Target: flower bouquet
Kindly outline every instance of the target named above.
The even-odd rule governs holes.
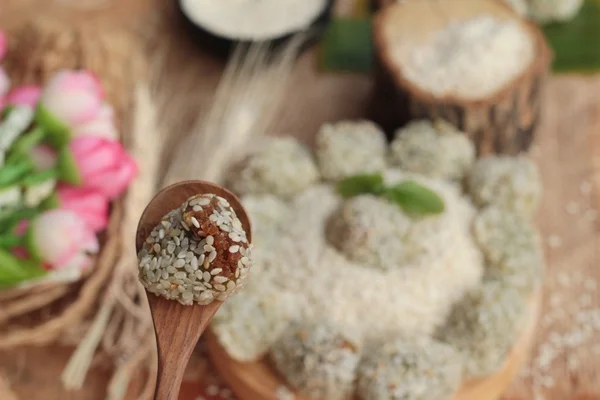
[[[10,79],[0,66],[0,291],[10,288],[28,286],[49,281],[74,281],[79,279],[94,266],[94,256],[100,249],[98,233],[106,229],[109,221],[110,203],[125,191],[137,172],[137,165],[118,140],[113,109],[105,100],[103,87],[93,73],[83,70],[60,70],[43,86],[25,86],[10,88]],[[0,59],[5,55],[6,38],[0,32]]]

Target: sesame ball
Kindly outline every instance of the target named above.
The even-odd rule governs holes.
[[[426,338],[419,339],[401,339],[382,342],[378,348],[371,352],[366,353],[359,366],[358,373],[357,393],[360,400],[433,400],[451,399],[461,383],[462,373],[462,359],[459,353],[451,347],[443,343]]]
[[[266,285],[262,276],[260,280],[256,279],[251,280],[240,293],[225,302],[211,322],[211,328],[216,335],[220,343],[231,357],[242,362],[255,361],[262,357],[281,335],[289,325],[289,321],[295,316],[295,303],[290,294],[276,289],[272,286]]]
[[[391,163],[407,171],[421,174],[430,177],[452,180],[459,180],[463,178],[471,167],[475,159],[475,149],[473,144],[465,134],[443,120],[430,121],[426,120],[419,120],[410,123],[397,131],[391,145],[391,154],[390,159]]]
[[[475,204],[481,207],[492,204],[512,211],[525,217],[532,218],[538,207],[541,197],[542,189],[538,169],[532,160],[524,156],[502,156],[492,155],[479,159],[474,165],[468,179],[468,189]]]
[[[336,180],[361,173],[371,173],[380,171],[385,168],[387,147],[386,137],[382,130],[373,122],[361,120],[362,121],[344,121],[324,124],[320,129],[316,138],[316,155],[321,173],[325,179]]]
[[[284,197],[290,197],[300,192],[317,181],[319,177],[318,169],[309,150],[293,138],[289,137],[270,138],[259,150],[249,156],[242,164],[231,180],[231,188],[240,195],[253,194],[272,194]]]
[[[371,195],[360,195],[344,201],[339,209],[333,213],[327,225],[326,234],[329,242],[350,260],[372,267],[384,270],[403,263],[406,256],[403,240],[411,225],[411,221],[397,205],[391,203],[384,199]]]
[[[138,255],[139,267],[139,278],[143,286],[150,292],[172,300],[176,300],[185,305],[190,305],[194,303],[208,304],[215,300],[223,301],[233,294],[243,286],[252,263],[251,248],[242,225],[235,212],[226,199],[213,194],[191,196],[181,207],[168,213],[152,231]]]
[[[462,352],[465,359],[465,372],[468,378],[484,377],[496,372],[501,368],[513,347],[522,327],[528,316],[528,309],[526,299],[515,290],[495,281],[484,281],[480,289],[467,295],[453,307],[447,322],[437,333],[437,337]]]
[[[253,243],[267,243],[279,234],[284,220],[289,213],[289,206],[277,196],[267,194],[261,195],[247,195],[242,197],[241,201],[248,215],[252,222],[253,234]]]
[[[274,366],[290,384],[303,394],[314,400],[340,400],[349,398],[353,391],[356,370],[360,357],[356,342],[329,324],[321,322],[307,325],[295,323],[285,332],[272,348],[270,353]]]
[[[530,221],[510,211],[493,206],[489,206],[482,210],[474,219],[473,230],[475,239],[485,256],[487,261],[486,272],[486,277],[501,280],[508,284],[521,289],[526,293],[530,292],[540,283],[543,266],[543,257],[539,235]]]

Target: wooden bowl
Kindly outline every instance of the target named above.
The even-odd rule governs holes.
[[[277,400],[276,391],[279,387],[284,386],[290,388],[265,359],[254,362],[240,362],[231,358],[220,344],[214,333],[209,330],[204,335],[211,359],[218,371],[240,400]],[[502,368],[494,374],[484,378],[473,379],[465,381],[454,396],[452,400],[497,400],[506,389],[528,358],[533,344],[534,334],[541,308],[542,298],[542,292],[539,288],[531,297],[529,304],[529,318],[512,350],[508,356]],[[295,400],[312,400],[295,392]]]

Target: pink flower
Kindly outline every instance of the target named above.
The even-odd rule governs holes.
[[[70,144],[70,149],[73,155],[74,161],[83,186],[95,190],[111,200],[117,197],[124,192],[130,183],[137,174],[137,164],[125,150],[120,142],[103,138],[91,136],[81,136],[72,140]]]
[[[101,137],[112,140],[118,140],[118,133],[115,126],[114,115],[114,109],[109,105],[104,102],[95,118],[85,123],[74,126],[73,131],[74,137],[81,136],[94,136]]]
[[[89,228],[95,232],[99,232],[107,227],[109,219],[109,201],[105,196],[94,190],[87,188],[82,188],[63,185],[60,185],[57,192],[59,198],[60,208],[73,211],[82,219],[86,222]]]
[[[7,94],[6,99],[6,103],[13,105],[22,105],[29,106],[33,108],[36,106],[41,95],[41,91],[40,87],[33,85],[27,85],[19,87],[13,89]]]
[[[0,60],[2,60],[6,54],[8,45],[7,44],[7,39],[5,34],[1,31],[0,32]]]
[[[57,270],[68,268],[86,269],[91,267],[93,260],[91,255],[99,252],[99,242],[93,230],[73,211],[59,209],[45,212],[31,222],[28,234],[28,250],[35,259],[47,265],[49,269]]]
[[[44,109],[50,113],[53,117],[69,128],[89,121],[96,117],[100,109],[104,93],[101,85],[95,75],[87,71],[82,71],[62,70],[55,75],[44,88],[40,99]]]
[[[0,97],[4,97],[9,90],[10,86],[10,80],[4,69],[0,66]],[[5,101],[2,102],[5,103]]]

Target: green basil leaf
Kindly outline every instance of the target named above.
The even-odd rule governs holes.
[[[392,187],[386,189],[384,195],[388,200],[397,204],[408,214],[414,216],[422,216],[443,213],[445,206],[443,200],[439,195],[430,189],[413,181],[405,181]]]
[[[385,188],[383,178],[381,174],[360,174],[362,175],[357,175],[346,178],[340,181],[337,186],[337,190],[340,195],[346,198],[356,196],[362,194],[380,194],[384,192]]]

